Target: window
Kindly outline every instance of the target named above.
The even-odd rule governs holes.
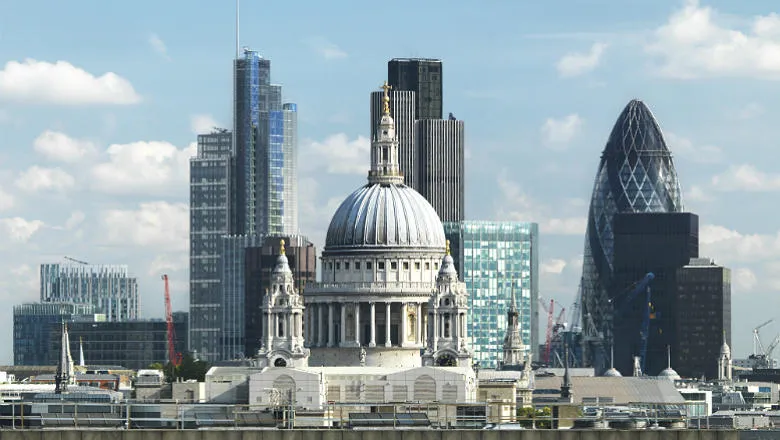
[[[391,270],[397,270],[397,262],[393,261],[392,263],[391,261]]]
[[[439,269],[439,264],[438,262],[434,264],[434,269],[437,270]]]
[[[345,262],[344,265],[345,270],[349,270],[350,264],[349,262]]]
[[[371,270],[372,268],[372,262],[368,261],[367,263],[366,261],[366,268],[367,270]]]
[[[358,262],[355,262],[355,270],[360,270],[361,266],[361,264],[358,260]]]
[[[430,270],[430,262],[425,262],[425,270]]]
[[[336,270],[340,270],[341,264],[340,266],[340,262],[336,262]]]
[[[415,262],[415,270],[420,270],[421,265],[420,262]]]
[[[328,269],[332,269],[331,270],[333,269],[333,264],[334,263],[330,262],[328,264]]]
[[[403,262],[403,270],[408,271],[409,269],[409,262]]]
[[[385,263],[383,262],[378,262],[377,264],[378,270],[384,270],[385,268]]]

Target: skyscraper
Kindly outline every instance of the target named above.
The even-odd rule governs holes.
[[[96,309],[95,305],[55,302],[42,302],[40,303],[29,303],[13,306],[13,347],[14,365],[56,365],[49,360],[50,338],[49,328],[54,325],[60,330],[63,322],[70,322],[76,315],[93,315]]]
[[[441,60],[434,59],[406,58],[396,58],[388,61],[388,82],[395,91],[415,91],[415,112],[418,119],[442,119],[443,112],[442,64]]]
[[[222,316],[221,254],[220,238],[237,228],[235,217],[231,215],[237,202],[234,191],[235,163],[231,154],[232,148],[232,133],[226,130],[217,130],[212,133],[199,135],[197,156],[190,159],[190,278],[189,349],[205,359],[216,359],[220,351]]]
[[[261,244],[261,238],[256,235],[239,235],[235,236],[222,236],[221,241],[221,247],[222,321],[220,360],[242,358],[244,353],[244,344],[245,293],[247,287],[245,283],[245,255],[247,249]]]
[[[456,222],[464,219],[465,192],[465,167],[464,122],[459,120],[423,119],[415,122],[415,147],[417,151],[418,173],[417,189],[432,205],[443,222]]]
[[[105,314],[108,321],[124,321],[137,319],[139,315],[139,300],[137,278],[129,276],[129,268],[125,265],[97,265],[73,260],[67,263],[40,264],[40,302],[88,304],[94,305],[97,313]]]
[[[643,102],[632,99],[624,109],[616,121],[602,154],[595,181],[590,205],[585,243],[582,279],[582,323],[592,322],[608,344],[611,340],[612,330],[612,316],[608,293],[613,274],[613,254],[614,240],[612,220],[615,214],[635,212],[680,212],[682,208],[681,191],[671,154],[664,140],[660,127],[651,112]],[[600,372],[606,368],[606,356],[595,359],[590,352],[591,362]]]
[[[469,310],[467,324],[475,361],[479,362],[482,367],[495,368],[504,351],[502,340],[507,329],[506,310],[511,307],[514,294],[519,315],[519,331],[524,345],[534,351],[538,348],[538,227],[537,223],[480,221],[467,221],[460,222],[444,222],[445,233],[454,249],[459,249],[459,255],[453,255],[454,263],[458,272],[462,272],[469,296]]]

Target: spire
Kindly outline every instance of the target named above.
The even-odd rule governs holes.
[[[61,394],[67,391],[67,385],[71,384],[75,378],[73,375],[73,362],[70,350],[70,342],[67,328],[67,324],[63,321],[62,326],[60,354],[60,359],[57,367],[57,371],[55,377],[55,394]]]
[[[561,397],[567,399],[571,399],[572,394],[571,391],[571,387],[572,387],[569,368],[569,357],[568,342],[564,342],[564,375],[563,382],[561,386]]]
[[[446,240],[446,255],[449,256],[451,255],[450,240]]]
[[[670,349],[670,345],[667,345],[667,368],[671,369],[671,358]]]
[[[83,367],[87,366],[85,364],[85,360],[83,348],[83,341],[82,337],[79,337],[79,366]]]
[[[282,239],[280,241],[280,255],[286,255],[285,245],[285,241],[286,240]]]
[[[369,184],[383,184],[400,185],[404,183],[403,176],[400,170],[400,166],[398,142],[395,131],[395,124],[390,112],[390,100],[389,91],[392,87],[385,81],[381,88],[384,92],[383,99],[383,109],[381,117],[378,123],[378,127],[375,138],[372,139],[371,152],[371,168],[369,172],[368,178]]]

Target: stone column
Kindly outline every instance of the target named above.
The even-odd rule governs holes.
[[[386,304],[385,323],[385,328],[386,338],[385,347],[391,347],[391,333],[390,329],[391,315],[391,303],[387,302]]]
[[[340,305],[340,337],[339,346],[345,346],[346,338],[346,304],[342,303]]]
[[[415,338],[415,344],[421,345],[421,332],[422,308],[420,303],[417,303],[416,307]]]
[[[375,302],[371,301],[370,304],[370,338],[369,347],[376,347],[376,319]]]
[[[273,334],[273,315],[269,312],[265,312],[266,324],[266,330],[265,334],[266,340],[266,349],[270,351],[272,340]]]
[[[459,331],[460,333],[460,324],[459,313],[456,312],[453,317],[454,319],[453,323],[451,323],[451,328],[453,332],[452,334],[453,336],[453,340],[458,341],[460,336]]]
[[[324,316],[324,312],[325,310],[322,303],[316,303],[317,313],[317,323],[318,329],[317,342],[317,346],[321,347],[325,345],[325,332],[326,332],[324,324],[325,321]]]
[[[335,342],[334,309],[334,303],[328,303],[328,321],[327,325],[328,329],[328,342],[327,347],[333,347]]]
[[[400,346],[402,347],[406,346],[407,340],[407,326],[408,324],[406,303],[401,303],[400,306],[401,328],[400,331]]]
[[[433,314],[433,318],[432,329],[433,333],[432,338],[433,342],[432,347],[433,351],[437,351],[438,339],[440,334],[439,321],[438,310],[434,309]]]
[[[354,304],[354,311],[355,329],[354,327],[355,333],[355,342],[358,347],[361,343],[360,338],[360,302]]]

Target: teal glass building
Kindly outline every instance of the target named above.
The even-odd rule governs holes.
[[[503,340],[506,330],[506,312],[510,305],[513,289],[515,294],[520,315],[520,325],[523,342],[536,353],[538,345],[538,223],[499,221],[444,222],[445,233],[450,242],[458,273],[467,286],[469,297],[468,329],[475,360],[483,368],[495,368],[503,355]]]

